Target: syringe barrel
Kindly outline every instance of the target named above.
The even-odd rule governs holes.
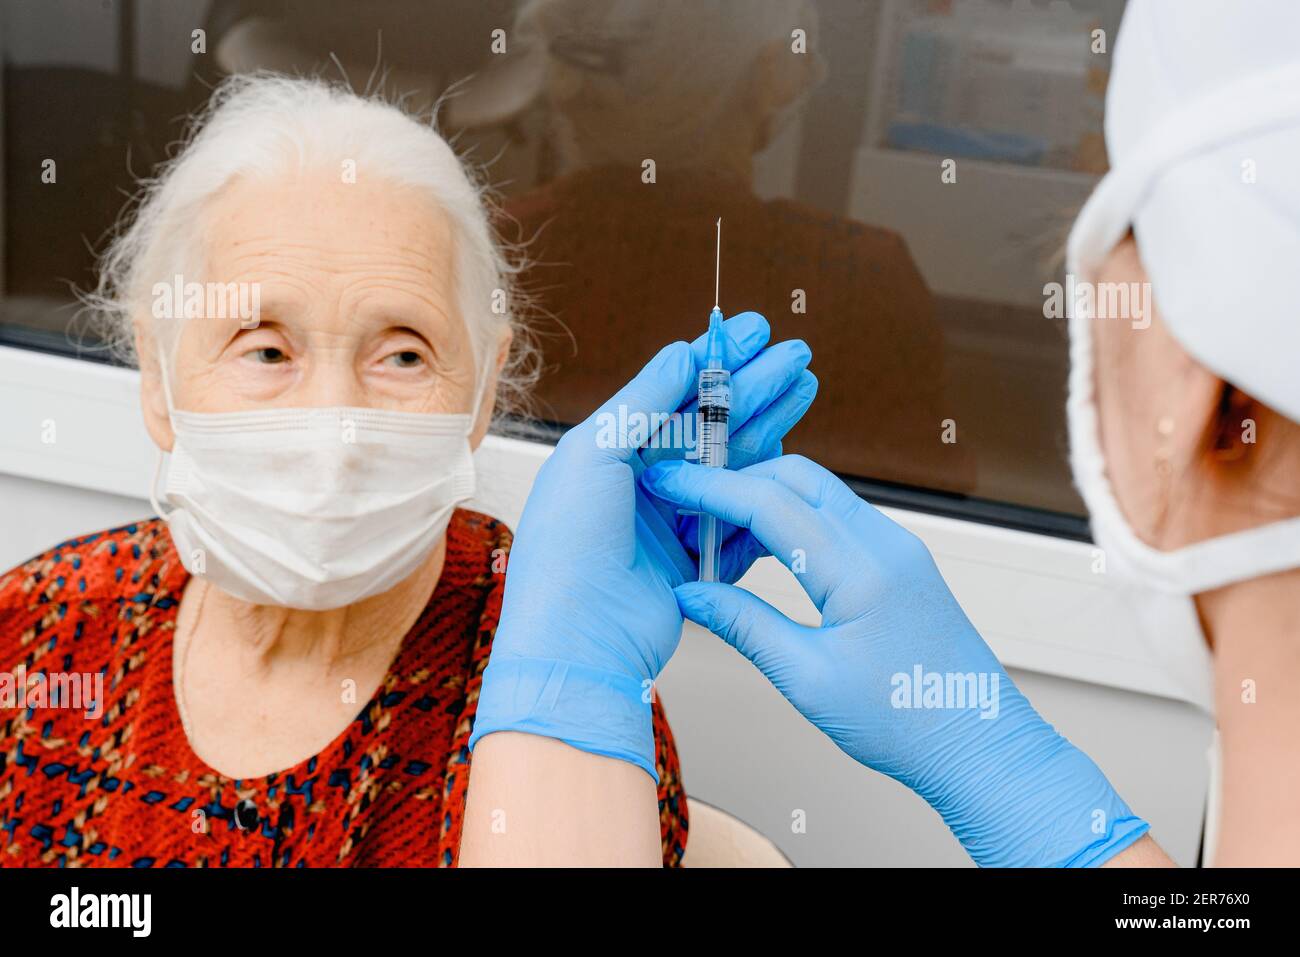
[[[726,468],[728,459],[729,419],[731,402],[730,375],[725,369],[715,367],[701,370],[698,382],[698,422],[697,439],[700,464],[710,467]],[[699,518],[699,576],[701,581],[718,581],[720,572],[721,525],[715,517],[701,514]]]
[[[710,467],[726,467],[729,430],[729,417],[731,401],[730,386],[730,374],[724,369],[704,369],[699,373],[698,390],[698,447],[700,464]]]

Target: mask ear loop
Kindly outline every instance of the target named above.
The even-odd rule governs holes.
[[[165,521],[169,521],[174,511],[170,513],[164,511],[158,497],[158,485],[162,470],[164,454],[160,448],[156,455],[156,459],[149,490],[149,496],[150,502],[156,514]]]
[[[165,512],[158,497],[158,487],[166,454],[160,447],[156,454],[155,465],[150,485],[150,502],[157,515],[165,521],[170,521],[171,515],[175,513],[175,508],[170,513]],[[160,372],[169,421],[172,427],[174,444],[177,437],[177,433],[174,415],[174,405],[169,380],[166,357],[159,342],[158,356]]]
[[[489,350],[484,362],[480,368],[474,395],[473,403],[469,412],[469,423],[467,427],[467,437],[473,435],[477,424],[477,419],[484,399],[486,395],[488,382],[491,377],[489,372],[492,361],[492,354]]]

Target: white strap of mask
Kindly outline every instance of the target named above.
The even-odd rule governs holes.
[[[167,359],[160,340],[158,346],[158,357],[161,381],[169,420],[172,430],[174,443],[176,440],[176,427],[174,413],[175,409],[167,366]],[[158,496],[158,489],[163,469],[163,464],[166,453],[160,448],[156,456],[155,466],[150,485],[150,502],[157,515],[167,521],[170,517],[170,513],[165,512]]]
[[[469,413],[470,419],[469,434],[472,434],[477,424],[477,418],[487,391],[488,384],[491,378],[491,371],[494,358],[492,351],[488,350],[484,361],[477,370],[475,391],[472,405]]]
[[[169,520],[171,513],[165,512],[158,496],[158,488],[162,472],[165,454],[160,448],[156,455],[156,461],[150,485],[150,502],[156,514],[165,520]]]

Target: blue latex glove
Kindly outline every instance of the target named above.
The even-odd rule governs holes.
[[[650,501],[634,477],[645,467],[640,446],[648,436],[635,430],[640,416],[665,415],[690,406],[704,352],[683,342],[667,346],[628,385],[580,425],[566,433],[540,471],[525,508],[509,560],[502,613],[480,694],[470,748],[487,733],[510,730],[554,737],[580,749],[633,762],[656,778],[650,702],[653,682],[678,645],[683,622],[671,588],[695,574],[691,559],[678,539],[676,510]],[[749,314],[729,320],[726,328],[734,346],[725,360],[733,372],[733,396],[754,396],[731,418],[736,435],[746,435],[749,448],[779,450],[781,438],[810,405],[817,383],[805,369],[811,354],[803,343],[784,343],[765,349],[769,328],[761,316]],[[749,534],[733,534],[723,545],[723,557],[734,575],[741,575],[758,550]],[[646,449],[661,458],[684,450]]]
[[[744,312],[724,322],[724,365],[732,374],[732,407],[729,419],[729,462],[734,469],[782,455],[782,439],[811,406],[817,391],[817,378],[806,368],[812,356],[803,340],[789,340],[767,346],[771,330],[765,318],[756,312]],[[698,520],[655,497],[646,495],[637,485],[638,510],[682,581],[695,579],[698,571]],[[724,525],[720,572],[723,580],[736,582],[764,551],[748,531]],[[645,467],[663,461],[679,460],[694,453],[677,443],[661,441],[670,430],[661,429],[651,435],[630,463],[637,478]],[[683,417],[692,417],[699,411],[694,379],[687,397],[677,411]],[[691,344],[697,375],[706,363],[706,336],[702,335]],[[652,509],[659,513],[658,522],[648,513]]]
[[[683,463],[661,464],[643,474],[643,485],[672,504],[705,511],[748,530],[793,572],[822,615],[821,628],[800,626],[757,597],[733,585],[692,582],[675,588],[682,615],[714,632],[751,660],[798,710],[854,759],[903,783],[933,805],[977,864],[988,866],[1084,866],[1100,864],[1138,839],[1149,827],[1132,813],[1094,763],[1043,720],[1018,690],[956,602],[923,542],[858,497],[829,471],[802,457],[787,456],[736,472]],[[948,675],[974,676],[974,692],[966,700],[945,691]],[[927,687],[930,673],[945,677],[938,696]]]

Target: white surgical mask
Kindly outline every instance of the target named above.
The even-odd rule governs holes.
[[[1070,317],[1071,365],[1067,413],[1073,477],[1088,510],[1094,540],[1104,556],[1106,574],[1116,581],[1117,596],[1141,625],[1134,639],[1148,644],[1167,675],[1189,700],[1208,710],[1213,710],[1213,683],[1210,653],[1193,595],[1300,565],[1300,519],[1286,520],[1212,538],[1165,552],[1145,543],[1125,517],[1111,488],[1099,435],[1091,324],[1096,321],[1081,313]]]
[[[470,440],[474,424],[473,414],[425,414],[343,407],[274,409],[227,413],[199,413],[174,410],[162,358],[164,385],[175,438],[161,499],[174,507],[165,513],[156,496],[157,476],[150,494],[155,508],[165,519],[185,568],[248,602],[312,610],[342,607],[388,590],[413,573],[443,537],[455,508],[475,494],[475,470]]]
[[[1091,325],[1096,320],[1078,312],[1070,318],[1071,368],[1067,409],[1073,476],[1089,512],[1094,541],[1105,553],[1108,569],[1135,583],[1174,596],[1190,596],[1232,584],[1300,566],[1300,518],[1277,521],[1246,530],[1218,536],[1166,552],[1143,542],[1122,512],[1109,482],[1098,427]]]

